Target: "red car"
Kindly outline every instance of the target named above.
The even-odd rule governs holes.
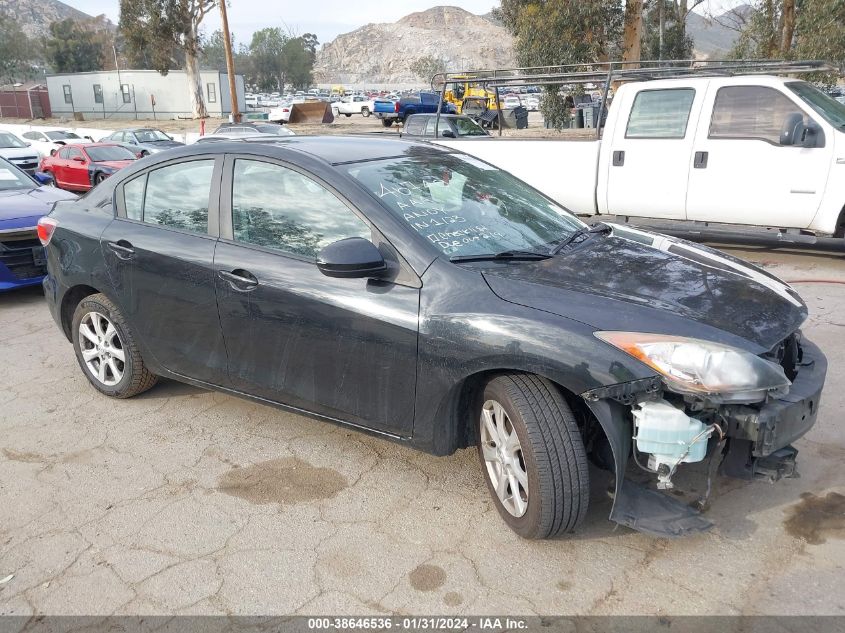
[[[87,191],[104,180],[109,176],[136,160],[136,155],[121,145],[110,143],[95,143],[93,144],[68,144],[55,151],[51,156],[45,157],[41,161],[40,171],[45,172],[52,176],[54,184],[58,187],[74,191]]]

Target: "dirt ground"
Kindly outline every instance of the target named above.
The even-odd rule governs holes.
[[[134,400],[112,401],[94,392],[82,375],[71,348],[52,321],[39,290],[0,294],[0,614],[597,614],[845,614],[845,552],[843,511],[845,439],[841,425],[845,396],[845,285],[845,267],[840,256],[733,250],[794,283],[811,307],[805,333],[829,355],[830,369],[817,425],[798,442],[800,478],[771,484],[719,480],[710,516],[717,526],[710,533],[677,541],[651,538],[610,524],[604,478],[595,474],[588,520],[574,537],[542,542],[523,541],[505,527],[488,497],[474,450],[438,459],[350,430],[167,380]],[[804,283],[812,278],[840,283]]]

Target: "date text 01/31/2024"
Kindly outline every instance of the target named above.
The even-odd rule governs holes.
[[[308,630],[388,630],[392,629],[403,630],[459,630],[464,631],[469,629],[488,630],[519,630],[528,628],[526,620],[520,618],[504,617],[486,617],[472,618],[460,617],[419,616],[415,617],[323,617],[309,618],[307,624]]]

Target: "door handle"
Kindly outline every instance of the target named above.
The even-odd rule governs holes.
[[[612,155],[612,166],[624,166],[625,158],[625,151],[614,151]]]
[[[135,251],[131,243],[125,240],[119,240],[116,242],[107,242],[107,246],[119,259],[126,260],[132,259],[135,255]]]
[[[253,274],[248,271],[241,269],[236,269],[230,272],[226,271],[218,271],[218,276],[227,282],[234,289],[241,292],[248,292],[254,289],[258,286],[258,280]]]
[[[697,151],[694,155],[694,160],[693,167],[696,169],[703,169],[707,168],[709,155],[708,151]]]

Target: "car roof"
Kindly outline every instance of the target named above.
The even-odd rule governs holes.
[[[416,155],[440,155],[446,153],[454,153],[454,150],[428,143],[403,139],[389,139],[372,136],[357,135],[359,136],[309,136],[275,137],[271,140],[261,137],[245,137],[227,143],[224,139],[218,142],[193,144],[166,154],[173,157],[228,151],[234,153],[242,151],[246,145],[252,148],[263,146],[306,154],[332,165],[376,160],[406,156],[412,153]]]

